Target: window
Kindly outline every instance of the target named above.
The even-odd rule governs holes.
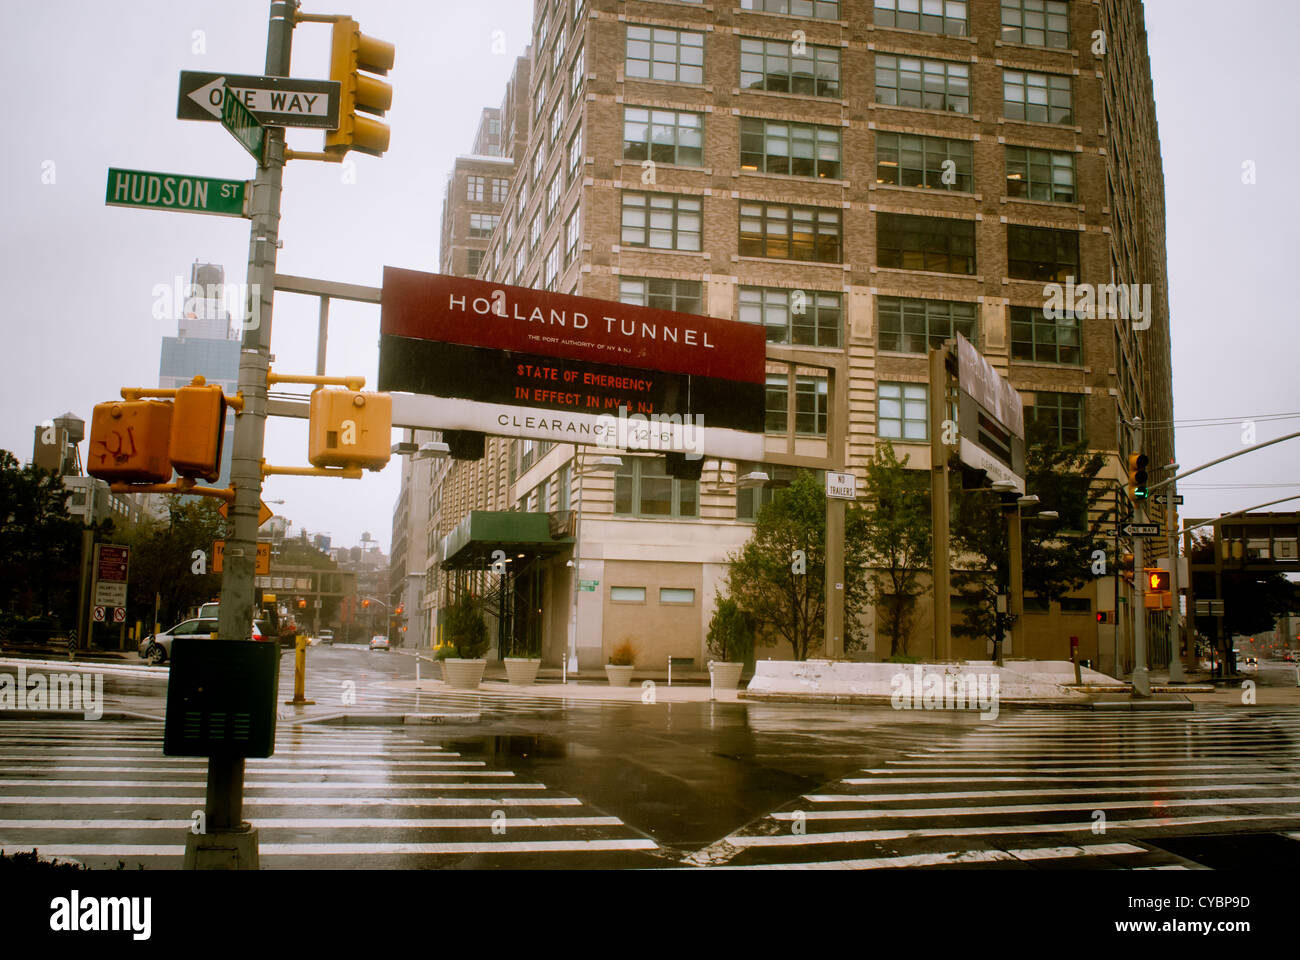
[[[501,265],[503,252],[503,245],[499,245],[495,247],[493,257],[493,268],[494,272],[499,271]]]
[[[620,303],[693,314],[702,314],[702,283],[698,281],[652,278],[623,277],[620,282]]]
[[[538,24],[537,33],[537,41],[536,45],[539,52],[545,47],[548,31],[548,26],[545,9],[543,12]]]
[[[537,248],[540,241],[542,230],[542,212],[539,210],[534,216],[530,224],[529,243],[529,249],[530,253]]]
[[[504,203],[506,199],[510,183],[509,179],[501,178],[493,178],[491,181],[491,200],[495,203]]]
[[[577,176],[582,158],[582,127],[580,123],[569,143],[568,152],[568,165],[570,181]]]
[[[553,175],[548,186],[547,201],[547,214],[548,220],[553,216],[560,199],[563,182],[562,174],[558,169]]]
[[[823,19],[839,19],[839,0],[741,0],[740,7],[745,10],[770,13],[785,14]]]
[[[557,32],[552,54],[552,72],[558,72],[562,63],[565,47],[565,25],[563,20],[560,20],[557,27]]]
[[[467,251],[467,274],[474,277],[479,271],[485,251],[472,249]]]
[[[623,159],[642,161],[649,159],[656,163],[701,166],[703,157],[703,114],[632,107],[626,107],[624,113]]]
[[[532,181],[534,185],[538,182],[545,164],[545,153],[544,142],[539,140],[537,148],[533,158],[532,173]]]
[[[702,198],[667,194],[648,194],[624,192],[622,198],[622,223],[621,242],[625,245],[698,252],[701,248],[701,220]]]
[[[880,383],[878,387],[877,408],[878,421],[876,434],[881,438],[921,441],[928,440],[928,387],[924,384],[894,383]]]
[[[584,48],[580,46],[570,68],[570,103],[575,102],[581,91],[585,78],[585,57]]]
[[[972,343],[976,342],[976,304],[908,298],[880,297],[878,301],[879,350],[886,351],[925,354],[932,348],[941,346],[943,342],[959,333]]]
[[[467,177],[467,199],[471,201],[482,201],[484,197],[485,178],[481,176],[474,176],[472,175]]]
[[[516,252],[514,270],[515,281],[523,286],[523,275],[527,260],[527,249],[522,243]]]
[[[1068,276],[1079,276],[1078,231],[1011,225],[1007,229],[1009,276],[1018,279],[1064,282]]]
[[[767,342],[772,343],[839,347],[842,310],[842,297],[840,293],[742,286],[739,291],[739,319],[743,322],[761,324],[765,327]]]
[[[885,132],[877,132],[876,137],[877,165],[877,183],[969,192],[972,188],[973,164],[973,145],[971,141]]]
[[[1011,355],[1013,359],[1047,363],[1078,365],[1082,364],[1080,331],[1077,318],[1048,319],[1041,307],[1012,306],[1011,311]]]
[[[645,603],[645,587],[610,586],[610,598],[613,602],[636,603]]]
[[[538,83],[535,95],[535,111],[534,122],[540,121],[545,105],[547,93],[546,77],[543,75]]]
[[[839,179],[841,171],[841,132],[836,128],[749,118],[741,118],[741,169],[782,174]]]
[[[1085,597],[1063,597],[1059,600],[1061,613],[1090,613],[1092,610],[1092,603],[1091,598]]]
[[[963,0],[875,0],[875,12],[874,21],[877,26],[885,26],[958,36],[967,35],[967,3]]]
[[[1033,393],[1032,405],[1026,397],[1026,421],[1045,425],[1062,447],[1084,442],[1084,396],[1079,394],[1052,393],[1037,391]]]
[[[807,469],[781,465],[748,462],[737,462],[736,467],[738,479],[753,472],[766,473],[769,479],[762,487],[737,488],[736,519],[744,521],[754,521],[762,507],[779,497],[784,490],[790,486],[798,473]],[[824,488],[825,471],[816,470],[812,471],[819,485]]]
[[[580,219],[579,210],[576,206],[568,218],[565,230],[565,268],[577,258],[580,238]]]
[[[1066,49],[1069,45],[1069,29],[1068,2],[1064,0],[1002,0],[1001,7],[1002,41],[1006,42]]]
[[[793,43],[787,41],[741,38],[740,88],[832,97],[838,97],[840,93],[839,73],[840,67],[838,48],[801,44],[802,53],[793,53]]]
[[[670,478],[666,471],[666,459],[662,457],[633,457],[623,454],[623,465],[616,472],[614,514],[653,517],[696,517],[698,513],[698,481]]]
[[[551,114],[550,121],[550,135],[549,139],[551,144],[555,143],[562,128],[565,116],[564,108],[562,103],[557,103]]]
[[[546,257],[545,266],[545,289],[552,292],[556,290],[560,266],[560,245],[558,240],[553,245]]]
[[[659,595],[659,600],[661,604],[678,604],[693,605],[695,601],[695,590],[687,588],[660,588]]]
[[[507,215],[504,226],[504,235],[503,246],[508,245],[510,242],[512,236],[514,224],[514,218]]]
[[[475,213],[470,215],[470,221],[469,236],[473,238],[489,238],[501,218],[497,215]]]
[[[878,54],[876,58],[875,81],[875,98],[877,103],[882,104],[966,113],[970,112],[969,65],[940,61]]]
[[[1071,84],[1068,76],[1033,73],[1009,70],[1003,70],[1004,98],[1004,115],[1007,119],[1068,124],[1073,122]]]
[[[826,377],[797,375],[795,379],[795,431],[797,435],[825,436],[827,428],[828,404],[828,381]],[[788,401],[789,377],[786,373],[767,374],[766,399],[766,432],[782,434],[788,433]]]
[[[520,188],[517,196],[516,205],[516,215],[518,219],[522,221],[527,203],[529,191],[527,178],[522,176],[519,179]]]
[[[1073,153],[1042,150],[1008,145],[1005,149],[1007,187],[1007,196],[1059,202],[1075,202],[1075,157]]]
[[[704,34],[696,32],[657,27],[630,26],[627,30],[625,75],[629,79],[648,79],[689,83],[703,83]]]
[[[565,511],[571,509],[572,486],[572,464],[565,464],[559,472],[557,490],[557,511]]]
[[[1022,605],[1025,613],[1048,613],[1050,610],[1050,601],[1046,598],[1030,594],[1024,594],[1022,597]]]
[[[975,221],[881,213],[877,217],[877,246],[878,266],[970,275],[975,273]]]
[[[821,208],[745,202],[740,205],[740,255],[832,263],[841,263],[841,211]]]

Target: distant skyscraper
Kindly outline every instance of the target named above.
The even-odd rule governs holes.
[[[213,264],[196,263],[192,267],[190,284],[178,324],[178,336],[162,338],[159,377],[159,387],[172,388],[189,384],[195,375],[202,375],[209,384],[219,384],[228,396],[237,392],[240,341],[232,327],[225,301],[224,267]],[[223,443],[221,474],[216,485],[227,486],[230,480],[230,461],[233,444],[234,412],[228,412]]]

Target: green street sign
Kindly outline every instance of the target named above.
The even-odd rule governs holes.
[[[252,156],[261,166],[264,162],[265,142],[265,129],[249,109],[232,90],[226,87],[222,103],[221,123]]]
[[[245,217],[247,182],[165,173],[109,168],[106,195],[106,205],[181,211],[233,217]]]
[[[580,580],[580,588],[585,591],[594,592],[599,583],[599,580]]]

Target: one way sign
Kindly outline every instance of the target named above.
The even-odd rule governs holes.
[[[181,71],[177,118],[185,120],[220,121],[224,91],[227,87],[253,114],[263,126],[298,127],[337,130],[339,123],[340,83],[333,81]]]

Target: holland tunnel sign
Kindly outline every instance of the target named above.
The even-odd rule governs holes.
[[[634,449],[656,449],[752,460],[764,459],[765,333],[756,325],[386,266],[383,281],[378,389],[419,395],[420,423],[432,429],[452,429]]]

